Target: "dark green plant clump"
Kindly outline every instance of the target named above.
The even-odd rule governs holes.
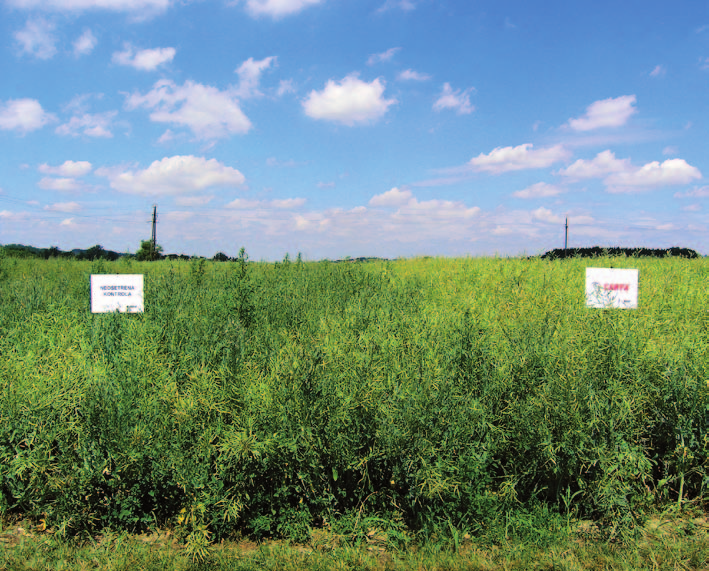
[[[544,253],[541,257],[543,259],[560,259],[580,257],[583,258],[616,257],[620,256],[637,258],[640,257],[661,258],[670,257],[677,257],[691,259],[695,259],[700,257],[696,251],[688,248],[674,247],[666,249],[637,248],[607,247],[597,247],[575,248],[558,248]]]

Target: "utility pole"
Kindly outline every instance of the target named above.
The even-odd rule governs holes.
[[[156,259],[156,248],[157,244],[156,239],[156,233],[157,211],[157,205],[153,205],[152,226],[151,249],[151,259],[154,260]]]
[[[565,227],[565,243],[564,248],[566,251],[568,244],[568,218],[566,218]]]

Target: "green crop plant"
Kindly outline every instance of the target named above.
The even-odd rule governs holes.
[[[305,541],[318,530],[329,530],[351,541],[404,545],[416,538],[448,538],[458,549],[466,535],[527,540],[546,524],[552,535],[578,517],[591,521],[607,537],[629,537],[657,505],[700,506],[706,502],[709,467],[707,261],[596,258],[594,266],[638,268],[641,280],[638,310],[587,309],[584,296],[585,260],[493,259],[422,259],[342,264],[283,260],[279,265],[249,262],[244,250],[234,262],[128,261],[0,260],[0,508],[5,518],[20,514],[70,535],[106,529],[134,532],[161,527],[179,527],[196,560],[204,558],[210,544],[241,534]],[[144,314],[90,314],[89,276],[96,272],[145,274]]]

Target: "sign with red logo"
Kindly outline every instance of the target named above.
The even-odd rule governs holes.
[[[108,313],[117,311],[123,313],[140,313],[144,311],[143,302],[143,274],[97,274],[91,276],[91,313]]]
[[[635,309],[638,305],[638,269],[586,268],[586,306],[596,308],[610,308]]]

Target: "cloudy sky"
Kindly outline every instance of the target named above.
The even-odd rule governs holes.
[[[158,241],[167,252],[213,256],[218,250],[234,256],[243,245],[253,259],[275,260],[302,252],[306,259],[375,256],[536,254],[564,244],[564,219],[569,219],[569,246],[687,246],[709,255],[709,2],[690,1],[677,5],[661,1],[361,0],[0,0],[0,242],[69,248],[97,245],[120,251],[135,251],[150,234],[151,205],[158,205]]]

